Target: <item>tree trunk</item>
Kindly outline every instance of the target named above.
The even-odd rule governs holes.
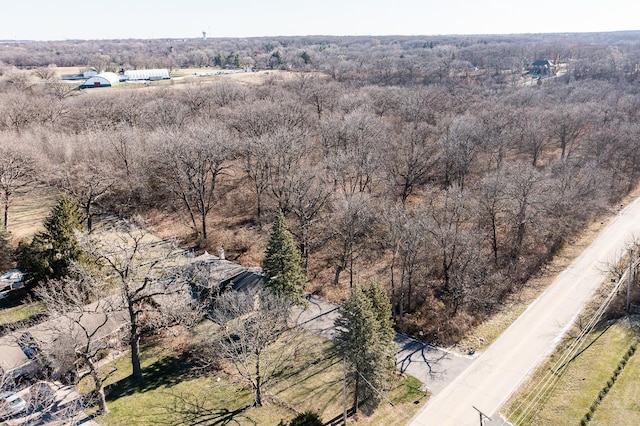
[[[349,268],[350,276],[350,287],[352,290],[353,286],[353,250],[351,250],[350,252],[350,256],[349,260],[350,262]]]
[[[491,220],[492,232],[492,249],[494,256],[494,261],[496,268],[498,265],[498,254],[497,233],[497,229],[496,218],[495,214],[492,214]]]
[[[4,190],[4,215],[3,220],[4,226],[4,230],[8,232],[8,219],[9,199],[9,191]]]
[[[340,275],[344,268],[343,269],[342,265],[338,265],[336,268],[334,279],[334,285],[337,286],[339,285],[339,281]]]
[[[92,202],[89,198],[85,206],[85,213],[87,217],[87,232],[90,234],[92,230],[92,219],[91,206]]]
[[[412,296],[412,268],[409,268],[407,280],[407,310],[408,312],[412,312],[411,308]]]
[[[257,220],[259,229],[262,229],[262,199],[261,195],[258,191],[256,195],[257,197],[257,205],[256,207],[257,211]]]
[[[443,254],[442,262],[443,272],[444,290],[445,294],[449,295],[450,289],[450,266],[447,260],[446,250]]]
[[[139,335],[132,335],[131,340],[131,352],[132,370],[133,368],[132,376],[134,380],[139,381],[143,380],[143,375],[141,366],[140,361],[140,350],[139,343],[140,339]]]
[[[354,402],[353,409],[354,413],[353,414],[355,418],[357,415],[359,399],[359,395],[360,379],[359,374],[356,367],[355,376],[355,381],[354,398]]]
[[[96,365],[89,357],[85,357],[85,361],[89,367],[94,384],[95,388],[98,398],[98,406],[99,406],[97,414],[100,415],[106,414],[110,411],[107,406],[103,383]]]
[[[137,320],[133,311],[133,307],[129,302],[129,311],[131,324],[130,337],[131,354],[132,370],[132,376],[135,381],[141,381],[143,377],[143,374],[140,362],[140,334],[138,330]]]
[[[392,307],[392,313],[393,319],[397,317],[396,291],[395,286],[395,270],[396,256],[397,250],[394,250],[390,267],[391,283],[391,295],[390,299]]]
[[[308,270],[309,256],[309,244],[310,246],[309,226],[308,222],[304,221],[306,222],[301,226],[302,241],[301,246],[301,253],[303,261],[303,266],[306,272]]]
[[[255,405],[258,406],[262,406],[262,391],[261,393],[262,379],[260,369],[260,358],[259,353],[256,353],[256,386]]]
[[[203,242],[206,247],[207,244],[207,230],[206,217],[206,213],[202,213],[201,218],[202,226],[202,230]]]

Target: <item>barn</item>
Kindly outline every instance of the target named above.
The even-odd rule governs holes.
[[[170,74],[168,69],[150,69],[148,70],[128,70],[124,72],[125,79],[130,81],[145,80],[157,80],[168,79],[170,78]]]
[[[109,87],[117,84],[121,80],[117,74],[110,72],[104,72],[91,77],[86,80],[80,87],[81,88],[107,87]]]

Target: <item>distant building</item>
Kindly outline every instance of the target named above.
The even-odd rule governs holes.
[[[119,83],[120,78],[117,74],[110,72],[104,72],[91,77],[86,80],[80,87],[81,88],[110,87],[115,85]]]
[[[87,79],[94,76],[98,75],[98,73],[95,69],[91,68],[91,69],[84,70],[82,73],[82,76]]]
[[[78,74],[66,74],[61,76],[62,80],[84,80],[89,78],[98,74],[96,70],[92,68],[89,68],[85,70]]]
[[[147,70],[130,70],[124,71],[124,79],[128,81],[149,80],[155,80],[170,79],[170,74],[168,69],[151,69]]]
[[[550,75],[555,74],[555,64],[550,60],[535,60],[529,67],[529,72],[533,74],[544,75]]]

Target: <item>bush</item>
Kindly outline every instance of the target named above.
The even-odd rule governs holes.
[[[323,426],[324,424],[320,417],[317,413],[310,411],[302,413],[295,417],[289,424],[289,426]]]

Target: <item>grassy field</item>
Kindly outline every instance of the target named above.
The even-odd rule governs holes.
[[[29,302],[21,305],[0,309],[0,325],[14,324],[45,312],[46,308],[42,302]]]
[[[612,388],[597,409],[593,418],[590,424],[596,426],[605,426],[610,425],[627,426],[638,425],[640,417],[640,382],[638,379],[640,376],[640,355],[637,351],[629,360],[629,361]]]
[[[26,193],[17,194],[13,196],[9,210],[8,220],[9,230],[14,241],[18,241],[24,239],[28,239],[37,232],[43,230],[43,221],[48,214],[51,208],[55,204],[56,194],[51,189],[39,188],[35,188]]]
[[[117,372],[107,380],[109,414],[95,419],[101,424],[108,425],[172,425],[205,424],[276,425],[282,420],[287,421],[295,417],[296,413],[311,410],[318,412],[325,421],[340,415],[343,409],[342,386],[342,364],[332,349],[333,343],[305,332],[303,350],[297,351],[284,371],[266,391],[266,404],[262,407],[250,407],[253,401],[251,392],[241,385],[230,369],[207,374],[198,374],[190,368],[190,361],[175,351],[163,349],[158,345],[144,348],[142,362],[145,373],[144,385],[135,385],[127,379],[131,373],[130,360],[126,355],[116,360]],[[357,424],[374,425],[404,425],[415,413],[426,400],[426,395],[419,390],[420,382],[410,377],[399,378],[388,395],[393,404],[385,403],[371,416],[360,415]],[[86,392],[90,387],[88,383],[82,383],[79,390]],[[106,364],[105,371],[113,368],[113,364]]]
[[[503,412],[514,425],[537,424],[562,425],[578,425],[616,369],[620,361],[631,345],[637,342],[640,336],[638,327],[627,320],[616,323],[603,325],[590,334],[583,349],[569,362],[562,375],[548,375],[566,345],[561,345],[544,365],[539,368],[505,407]],[[640,384],[637,380],[640,363],[640,357],[632,357],[610,392],[596,410],[592,424],[609,425],[636,424],[640,408],[636,398],[629,400],[625,399],[631,395],[639,396]],[[534,403],[538,385],[544,377],[552,377],[558,379],[546,394]],[[529,413],[524,416],[523,411]]]

